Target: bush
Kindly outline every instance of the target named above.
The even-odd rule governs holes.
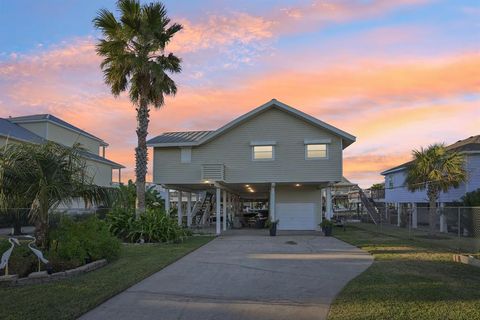
[[[147,209],[145,213],[141,215],[139,219],[135,219],[135,215],[134,210],[122,209],[116,209],[107,215],[107,222],[109,225],[109,230],[123,240],[130,242],[159,242],[175,242],[182,241],[192,233],[188,230],[177,225],[177,222],[166,215],[163,209],[158,208],[156,209]]]
[[[117,258],[120,252],[120,243],[109,231],[106,223],[93,216],[82,221],[76,222],[68,216],[63,216],[57,228],[51,232],[50,241],[50,253],[53,266],[55,270],[78,266],[91,261],[102,259],[113,260]]]

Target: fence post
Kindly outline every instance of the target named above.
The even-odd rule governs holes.
[[[413,202],[411,203],[412,209],[412,228],[415,229],[418,227],[418,217],[417,206],[415,202]]]
[[[457,210],[457,219],[458,217],[457,221],[458,225],[457,223],[458,229],[457,227],[458,231],[458,239],[460,239],[461,235],[461,222],[460,207],[458,207]]]

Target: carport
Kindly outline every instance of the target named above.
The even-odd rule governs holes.
[[[333,216],[331,183],[242,183],[230,184],[222,182],[211,182],[207,180],[203,184],[173,185],[165,185],[166,190],[174,190],[178,192],[177,203],[179,198],[181,205],[177,205],[178,211],[178,223],[182,224],[186,215],[187,227],[194,225],[199,218],[194,219],[209,195],[210,209],[207,214],[211,215],[215,223],[216,234],[220,234],[232,225],[227,222],[232,221],[234,217],[242,214],[243,203],[251,201],[263,201],[268,203],[269,217],[272,221],[279,220],[278,230],[317,230],[323,218],[329,219]],[[166,209],[170,212],[170,192],[167,192]],[[191,201],[192,193],[197,193],[197,204]],[[205,222],[207,217],[199,219]]]

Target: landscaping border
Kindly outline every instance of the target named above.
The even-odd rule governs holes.
[[[14,275],[0,276],[0,287],[18,286],[35,284],[46,283],[59,280],[69,278],[78,275],[90,272],[98,269],[108,264],[107,259],[101,259],[96,261],[86,264],[76,268],[60,272],[49,274],[45,271],[35,272],[31,273],[26,277],[22,278],[18,278],[18,275]]]

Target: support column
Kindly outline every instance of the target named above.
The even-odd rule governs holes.
[[[417,213],[417,207],[416,203],[411,203],[412,217],[411,222],[412,220],[412,228],[416,229],[417,227],[418,229],[418,225],[417,220],[418,222]]]
[[[317,221],[317,229],[321,229],[319,225],[320,224],[322,223],[323,219],[323,188],[320,188],[320,194],[319,205],[319,209],[320,215],[318,220]]]
[[[228,207],[227,200],[227,191],[225,190],[223,190],[223,222],[222,220],[223,231],[226,231],[227,229],[227,205]]]
[[[118,182],[120,186],[121,183],[121,168],[119,168],[118,171]]]
[[[401,214],[400,203],[395,203],[395,207],[397,214],[397,226],[400,227],[401,223]]]
[[[446,233],[447,231],[447,226],[446,217],[444,211],[445,203],[440,203],[439,207],[438,208],[440,215],[440,232],[442,233]]]
[[[332,203],[332,192],[330,184],[326,189],[326,211],[325,216],[327,220],[331,220],[333,216]]]
[[[275,210],[276,206],[276,194],[275,189],[276,185],[275,183],[271,183],[270,194],[269,206],[270,208],[270,217],[271,221],[275,221],[276,219],[276,214]]]
[[[167,216],[170,216],[170,190],[168,189],[166,189],[165,202],[165,211]]]
[[[216,187],[216,234],[219,235],[220,235],[221,231],[221,212],[220,214],[221,208],[221,189],[218,187]]]
[[[182,225],[183,213],[183,207],[182,205],[183,195],[182,191],[178,191],[177,211],[177,215],[178,217],[177,222],[178,220],[178,225]]]
[[[192,193],[188,192],[187,195],[187,227],[191,227],[192,221],[192,210],[191,203]]]

